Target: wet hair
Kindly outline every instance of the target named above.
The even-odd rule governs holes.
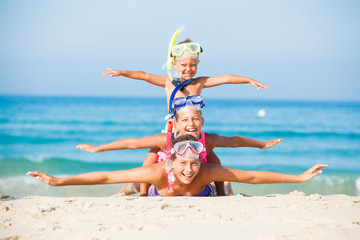
[[[176,143],[186,141],[197,141],[199,140],[194,137],[195,136],[189,135],[181,135],[177,137],[172,140],[172,145],[173,147]],[[174,153],[171,155],[171,159],[174,160],[177,158],[176,155],[176,153]],[[200,159],[200,154],[199,156],[199,161]]]
[[[186,105],[178,110],[177,111],[175,109],[175,114],[174,116],[176,121],[178,121],[178,117],[179,117],[178,115],[180,111],[179,110],[181,110],[185,108],[191,107],[197,110],[201,117],[202,115],[202,110],[197,108],[197,107],[192,106],[194,105],[187,105],[189,104]]]
[[[179,44],[190,43],[194,42],[188,37],[186,38],[185,39],[185,40],[181,42],[177,43]]]

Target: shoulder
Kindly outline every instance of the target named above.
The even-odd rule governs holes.
[[[215,140],[219,138],[221,136],[219,134],[215,133],[210,133],[204,132],[204,133],[206,140]]]
[[[148,166],[149,168],[149,174],[151,171],[151,175],[153,175],[153,183],[154,185],[158,186],[162,185],[165,181],[165,183],[167,182],[166,177],[167,179],[165,172],[165,162],[162,162],[158,163],[152,164]]]
[[[221,166],[217,164],[216,164],[201,162],[201,167],[199,173],[199,181],[201,181],[201,183],[205,185],[213,181],[213,177],[215,173],[221,169]]]
[[[166,141],[167,137],[167,134],[165,133],[159,133],[154,135],[153,134],[152,139],[153,139],[157,141]]]
[[[162,148],[160,149],[164,149],[166,148],[167,134],[165,133],[160,133],[153,135],[151,139],[151,141],[154,141],[154,143],[157,143],[158,147]]]
[[[217,146],[217,143],[221,140],[221,136],[219,134],[213,133],[205,133],[205,135],[206,141],[205,141],[207,152],[212,150],[213,148]]]

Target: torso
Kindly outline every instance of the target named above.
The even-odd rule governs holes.
[[[185,87],[183,91],[180,91],[180,90],[176,93],[175,98],[183,97],[187,96],[200,95],[202,90],[202,85],[200,81],[199,82],[197,77],[190,85],[189,85]],[[168,80],[165,85],[165,90],[167,97],[167,103],[169,106],[170,97],[175,87],[171,82],[172,81]]]

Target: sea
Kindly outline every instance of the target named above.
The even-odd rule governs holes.
[[[141,166],[148,149],[111,151],[100,153],[89,153],[74,147],[79,144],[89,144],[98,145],[125,138],[138,138],[158,134],[165,127],[166,103],[165,98],[55,97],[33,96],[0,96],[0,195],[20,198],[31,195],[57,196],[61,197],[80,196],[110,196],[121,190],[122,184],[87,186],[52,187],[24,174],[28,171],[38,170],[55,176],[61,177],[93,171],[111,171],[134,168]],[[321,175],[304,184],[275,184],[255,185],[240,183],[231,183],[235,194],[244,194],[252,196],[278,194],[287,194],[294,191],[301,191],[307,194],[320,194],[325,195],[344,194],[354,196],[360,196],[360,102],[334,102],[255,100],[206,99],[203,114],[205,121],[203,131],[226,136],[241,136],[262,141],[280,138],[285,139],[271,149],[244,148],[218,148],[214,150],[224,166],[244,170],[257,170],[299,174],[317,163],[324,163],[330,165]]]

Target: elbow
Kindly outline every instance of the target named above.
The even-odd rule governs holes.
[[[233,75],[229,74],[225,74],[227,75],[224,75],[224,82],[227,83],[232,83]]]
[[[233,139],[233,143],[235,144],[231,147],[243,147],[244,145],[244,141],[242,137],[238,136],[234,136]]]
[[[256,177],[254,176],[250,176],[246,181],[247,184],[250,184],[255,185],[260,183]]]

